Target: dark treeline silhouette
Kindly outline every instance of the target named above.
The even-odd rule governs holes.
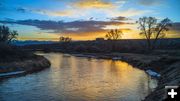
[[[99,40],[89,41],[72,41],[68,43],[67,42],[65,46],[65,44],[60,42],[60,43],[58,42],[50,44],[32,45],[27,45],[23,46],[23,49],[30,50],[35,50],[33,51],[40,50],[45,51],[43,50],[62,52],[84,52],[101,53],[119,52],[121,52],[140,53],[144,53],[148,52],[146,48],[143,48],[147,46],[146,43],[146,39],[121,39],[119,40],[114,40],[114,44],[112,47],[112,40],[103,40],[97,41]],[[156,50],[164,50],[162,51],[169,50],[176,50],[180,49],[180,39],[176,38],[178,39],[159,39],[156,44],[157,44]]]

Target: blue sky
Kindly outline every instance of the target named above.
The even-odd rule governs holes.
[[[113,28],[115,27],[111,24],[102,25],[95,30],[93,30],[95,34],[92,34],[93,32],[84,32],[88,28],[80,26],[79,30],[75,24],[74,26],[70,25],[75,23],[64,23],[67,22],[82,21],[81,25],[83,25],[89,21],[89,23],[93,23],[90,21],[95,21],[112,22],[111,19],[119,17],[124,17],[132,20],[124,20],[120,18],[121,22],[126,22],[126,24],[118,24],[118,28],[131,29],[135,29],[135,26],[128,25],[127,23],[132,23],[140,17],[147,16],[152,16],[157,18],[160,20],[167,17],[171,19],[174,22],[180,22],[180,12],[179,14],[180,6],[180,0],[0,0],[0,21],[6,21],[29,20],[29,19],[33,20],[54,21],[54,22],[61,21],[65,22],[62,24],[70,26],[70,28],[66,28],[66,30],[62,29],[58,29],[57,32],[57,26],[53,25],[55,28],[43,28],[36,25],[28,24],[23,24],[19,23],[13,24],[11,22],[11,25],[7,23],[6,25],[11,27],[12,29],[17,30],[20,34],[19,38],[24,39],[45,38],[55,38],[62,35],[74,37],[74,39],[91,39],[104,36],[105,30],[103,30],[103,27]],[[138,31],[127,31],[126,29],[125,33],[124,38],[137,38]],[[79,31],[71,31],[76,29]],[[60,24],[59,27],[58,28],[62,28]],[[97,29],[101,27],[101,30]],[[180,33],[178,31],[175,33]],[[52,23],[57,24],[58,23]]]

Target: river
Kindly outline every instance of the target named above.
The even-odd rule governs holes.
[[[157,85],[157,81],[149,76],[143,71],[132,66],[125,62],[101,59],[97,59],[82,57],[77,57],[63,54],[59,53],[39,53],[37,54],[42,55],[49,59],[51,63],[51,67],[40,72],[26,75],[20,77],[10,78],[6,80],[0,81],[0,101],[140,101],[151,92],[152,92]]]

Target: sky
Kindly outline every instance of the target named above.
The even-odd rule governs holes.
[[[172,20],[173,24],[171,30],[167,33],[166,38],[180,38],[180,12],[179,14],[180,8],[180,0],[0,0],[0,25],[4,25],[8,26],[13,30],[17,30],[19,34],[18,39],[21,40],[48,40],[57,41],[61,35],[62,36],[70,37],[74,40],[94,40],[95,38],[104,37],[107,32],[111,29],[118,29],[123,31],[122,39],[136,39],[143,38],[139,34],[138,26],[135,22],[141,17],[145,16],[149,16],[156,17],[159,21],[167,17]]]

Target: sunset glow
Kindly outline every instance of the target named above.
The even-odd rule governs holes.
[[[104,37],[107,32],[111,29],[119,29],[123,31],[122,39],[138,39],[143,38],[139,34],[138,26],[135,21],[140,17],[147,16],[152,16],[157,18],[160,20],[168,17],[173,22],[171,30],[166,34],[166,38],[180,38],[180,21],[179,17],[180,15],[179,11],[180,0],[37,0],[0,0],[0,25],[5,25],[9,26],[12,30],[17,30],[19,34],[18,39],[21,40],[50,40],[55,41],[59,40],[59,36],[65,36],[70,37],[74,40],[93,40],[99,37]]]

